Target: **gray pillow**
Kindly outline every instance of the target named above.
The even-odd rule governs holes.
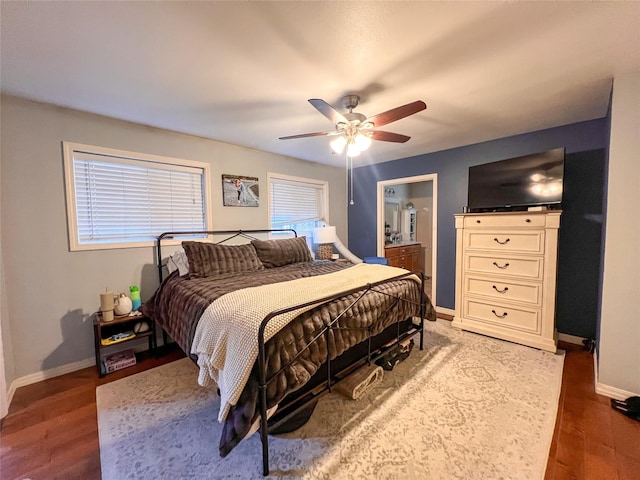
[[[264,269],[262,264],[256,253],[255,249],[251,244],[237,245],[224,245],[194,241],[183,241],[182,245],[188,258],[190,275],[197,277],[205,277],[230,273],[235,273],[250,272]]]
[[[306,242],[306,237],[301,237],[277,240],[254,240],[250,243],[254,246],[261,263],[267,268],[282,266],[295,263],[312,261],[313,259]]]

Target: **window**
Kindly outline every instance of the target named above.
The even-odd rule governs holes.
[[[207,230],[211,222],[206,200],[210,198],[208,163],[196,162],[63,142],[70,250],[79,250],[149,246],[160,233],[171,231],[196,231]]]
[[[307,236],[308,240],[312,240],[312,230],[328,220],[328,182],[276,174],[268,174],[270,227],[275,229],[282,228],[294,228],[299,236]]]

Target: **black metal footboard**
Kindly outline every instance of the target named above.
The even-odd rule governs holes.
[[[349,371],[353,371],[360,366],[374,362],[392,349],[397,347],[403,340],[419,333],[420,337],[419,349],[424,349],[424,328],[426,297],[424,290],[424,272],[416,273],[408,272],[385,280],[367,284],[365,288],[359,287],[333,295],[308,302],[276,310],[268,314],[261,323],[258,335],[258,344],[259,348],[258,359],[260,426],[260,434],[262,447],[263,467],[263,475],[267,476],[270,470],[269,465],[268,435],[269,431],[276,429],[282,424],[315,401],[324,394],[330,392],[333,385]],[[395,298],[396,302],[389,306],[388,311],[399,302],[405,302],[416,303],[400,296],[395,296],[375,289],[379,285],[409,277],[417,274],[420,279],[420,300],[419,305],[420,323],[408,331],[401,333],[398,325],[405,319],[396,320],[397,330],[396,342],[392,345],[373,353],[371,346],[372,335],[368,335],[368,348],[366,358],[356,362],[340,372],[332,372],[331,347],[329,336],[331,330],[347,328],[352,329],[357,327],[341,327],[338,322],[371,291],[376,291]],[[275,317],[282,314],[304,308],[317,306],[355,293],[359,293],[356,299],[341,312],[298,352],[298,354],[267,379],[266,366],[266,355],[264,333],[269,322]],[[267,386],[279,373],[290,365],[307,349],[322,336],[326,336],[327,355],[325,364],[326,372],[326,380],[322,386],[306,394],[307,399],[297,399],[291,410],[283,416],[275,423],[269,426],[267,415],[268,406],[267,401]],[[369,327],[359,327],[370,331]]]

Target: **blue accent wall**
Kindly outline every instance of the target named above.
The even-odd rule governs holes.
[[[608,120],[605,118],[538,131],[447,150],[358,168],[354,169],[354,204],[348,208],[349,249],[360,257],[376,255],[377,245],[376,225],[377,213],[377,182],[386,180],[434,173],[438,175],[438,193],[437,296],[438,306],[451,309],[455,308],[455,240],[454,214],[461,213],[467,199],[468,168],[471,166],[539,152],[565,146],[567,154],[608,148]],[[577,334],[564,330],[559,327],[559,332]]]

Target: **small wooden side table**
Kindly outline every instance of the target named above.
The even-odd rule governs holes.
[[[93,320],[95,348],[96,367],[101,378],[106,374],[103,364],[103,359],[106,350],[140,338],[148,337],[148,349],[150,353],[156,354],[157,344],[155,322],[149,318],[143,315],[136,315],[116,316],[113,321],[107,322],[103,322],[101,312],[95,312]],[[115,343],[104,345],[101,341],[117,334],[133,331],[135,325],[140,322],[146,322],[149,327],[147,331],[139,333]]]

